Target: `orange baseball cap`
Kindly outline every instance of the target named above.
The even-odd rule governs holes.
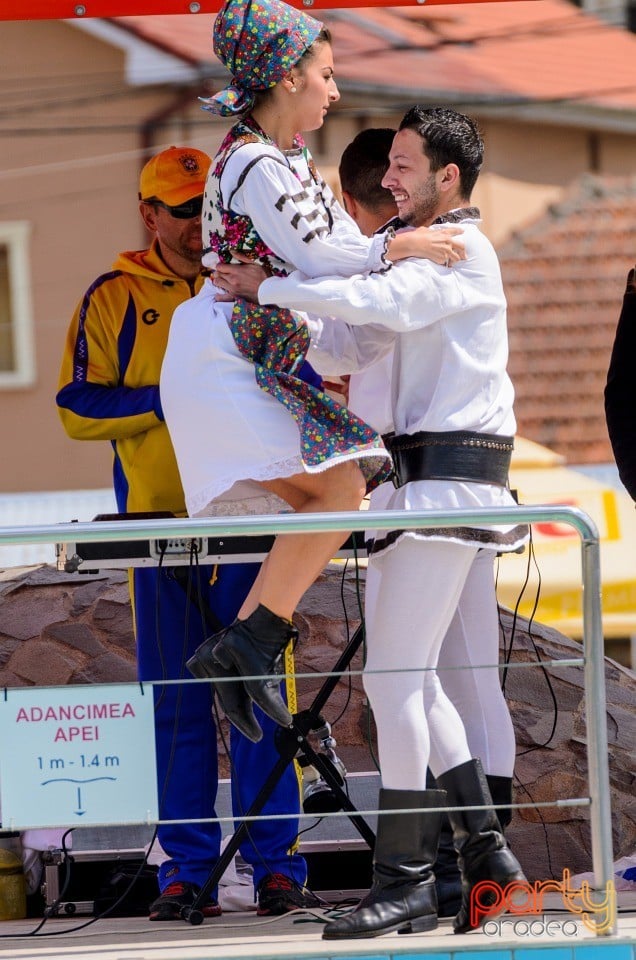
[[[206,154],[196,148],[172,146],[152,157],[141,170],[139,185],[139,200],[157,199],[171,206],[176,206],[203,194],[207,174],[211,164],[211,158]]]

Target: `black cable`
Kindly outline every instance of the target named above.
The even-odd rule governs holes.
[[[111,102],[118,99],[135,98],[147,98],[154,95],[154,91],[150,88],[141,87],[132,92],[130,86],[122,85],[118,77],[116,83],[106,85],[101,81],[99,85],[89,86],[84,83],[83,76],[82,94],[78,96],[76,84],[72,91],[73,96],[64,99],[64,93],[69,89],[65,87],[52,94],[50,85],[46,90],[47,99],[42,99],[37,89],[33,92],[22,87],[18,92],[24,99],[7,107],[6,96],[3,101],[3,107],[0,111],[0,120],[9,118],[13,115],[36,114],[40,113],[50,116],[52,111],[58,111],[69,108],[71,116],[77,108],[94,102],[95,98],[104,98]],[[3,87],[6,81],[3,75]]]
[[[515,604],[511,629],[509,645],[506,645],[502,622],[500,616],[500,628],[504,637],[504,661],[506,665],[510,663],[513,649],[517,626],[518,610],[530,578],[531,563],[534,565],[538,580],[531,612],[528,622],[527,633],[538,661],[541,662],[540,653],[535,642],[532,630],[532,626],[540,598],[542,581],[540,569],[535,553],[532,525],[529,529],[528,555],[525,578]],[[550,678],[544,665],[541,666],[549,690],[553,705],[553,722],[550,734],[545,742],[516,753],[516,757],[524,756],[540,747],[546,747],[552,741],[558,721],[558,704]],[[552,862],[549,836],[542,808],[536,807],[534,809],[542,826],[544,835],[546,855],[551,876],[554,879],[554,868]],[[522,783],[517,773],[513,771],[513,778],[515,785],[523,791],[531,803],[535,802],[526,784]],[[504,678],[502,684],[502,690],[505,696],[505,683],[508,671],[504,668]]]
[[[66,847],[66,837],[76,828],[71,828],[64,833],[62,839],[62,850],[64,855],[65,875],[61,892],[53,904],[46,908],[42,920],[34,930],[28,933],[10,934],[0,934],[0,939],[16,939],[23,938],[60,936],[77,932],[97,922],[110,914],[125,900],[146,867],[148,862],[148,858],[156,837],[157,830],[156,826],[147,851],[142,860],[137,871],[124,891],[111,906],[79,925],[61,930],[50,931],[40,933],[46,922],[53,916],[57,916],[56,909],[63,902],[65,893],[69,886],[73,857]]]
[[[160,663],[161,679],[166,681],[167,677],[167,669],[161,639],[160,596],[160,590],[161,574],[167,545],[165,541],[161,541],[160,546],[156,580],[155,581],[155,633],[157,640],[157,649]],[[165,688],[162,688],[156,701],[154,707],[155,714],[165,694]]]
[[[53,903],[46,907],[41,921],[34,930],[27,934],[6,934],[0,935],[0,939],[31,936],[36,936],[50,917],[56,915],[57,908],[64,899],[64,895],[70,883],[70,874],[71,860],[66,845],[66,838],[72,833],[74,828],[68,828],[61,837],[61,846],[63,854],[63,861],[65,868],[64,878],[62,884],[62,888],[59,895]]]
[[[539,807],[535,807],[534,809],[539,818],[543,829],[545,844],[546,855],[551,876],[551,879],[555,877],[554,867],[553,867],[550,848],[550,842],[546,822],[543,815],[543,810]],[[515,783],[525,794],[531,803],[535,802],[527,786],[520,781],[519,777],[515,773],[514,778]]]
[[[547,740],[543,743],[537,744],[517,754],[517,756],[522,756],[535,750],[548,745],[553,739],[558,721],[558,703],[549,673],[542,661],[540,652],[537,646],[532,628],[540,598],[542,579],[534,547],[532,528],[530,528],[528,551],[528,558],[525,578],[514,607],[509,646],[505,644],[505,632],[504,635],[504,662],[506,666],[503,670],[502,692],[506,693],[507,666],[510,662],[516,633],[519,607],[529,581],[531,565],[534,565],[538,580],[531,612],[528,621],[527,635],[532,645],[537,661],[540,665],[549,691],[553,706],[553,725]]]
[[[218,733],[222,742],[230,767],[231,778],[237,777],[237,771],[233,759],[231,749],[223,730],[216,697],[213,697],[213,711]],[[269,864],[263,855],[251,831],[251,822],[242,820],[245,833],[245,839],[250,843],[266,873],[271,873]],[[236,790],[235,796],[230,790],[230,801],[233,808],[236,803],[237,811],[233,811],[233,815],[243,818],[248,814],[242,805],[240,794]],[[306,829],[297,832],[295,843],[290,846],[297,846],[301,834],[315,828],[320,821]],[[291,865],[291,852],[289,856],[290,864],[290,879],[295,882]],[[263,783],[271,771],[270,769],[263,778]],[[297,815],[290,813],[289,818],[292,819]]]
[[[536,558],[533,543],[531,539],[530,544],[530,554],[536,570],[538,578],[538,585],[534,603],[528,622],[528,636],[534,650],[537,660],[541,665],[541,670],[544,676],[553,705],[553,721],[551,730],[547,740],[540,744],[537,744],[519,753],[518,756],[522,756],[549,745],[553,738],[555,733],[558,721],[558,702],[553,687],[551,678],[545,666],[542,661],[540,652],[535,641],[535,636],[533,632],[532,627],[539,600],[541,584],[541,579],[540,570]]]
[[[346,579],[346,574],[349,562],[349,558],[347,558],[344,563],[340,581],[340,594],[341,604],[344,616],[345,630],[345,644],[349,643],[351,639],[351,631],[344,590]],[[333,720],[332,725],[335,726],[345,713],[348,708],[351,701],[352,689],[351,664],[349,663],[347,667],[347,690],[344,705],[337,717]],[[355,559],[356,565],[356,582],[358,578],[357,549],[354,544]],[[339,682],[346,678],[341,677]],[[363,615],[360,618],[362,622]]]
[[[155,583],[155,629],[157,648],[161,670],[161,681],[169,680],[162,639],[161,620],[161,585],[162,575],[169,575],[164,565],[167,548],[167,541],[158,541],[159,553]],[[161,812],[169,782],[177,746],[177,737],[179,722],[179,711],[182,695],[182,687],[180,683],[177,698],[177,702],[169,757],[160,797],[158,797],[159,817],[161,819]],[[156,824],[152,836],[148,844],[148,848],[136,873],[128,886],[114,904],[98,914],[91,922],[94,922],[107,916],[126,898],[147,865],[158,834],[158,827]],[[154,714],[158,710],[165,695],[165,683],[161,689],[154,703]],[[153,698],[155,690],[155,684],[151,683]],[[184,650],[182,656],[184,662],[186,654]],[[82,929],[86,924],[75,929]],[[148,681],[140,680],[141,684]]]
[[[380,772],[379,760],[375,752],[373,744],[372,727],[372,710],[368,698],[365,697],[365,729],[367,749],[372,763],[376,771]],[[362,652],[363,668],[366,664],[367,654],[365,612],[360,590],[360,583],[358,558],[356,552],[356,585],[359,611],[361,616],[361,623],[363,632],[362,647]],[[365,582],[365,595],[366,593],[366,580]],[[367,561],[367,572],[368,570],[368,559]]]
[[[163,541],[160,544],[160,550],[155,587],[155,630],[158,654],[161,666],[161,682],[169,680],[163,647],[160,610],[161,600],[161,578],[164,571],[164,562],[167,546],[167,542]],[[176,753],[179,722],[179,711],[183,693],[182,684],[179,684],[176,703],[172,737],[168,762],[165,775],[161,789],[161,794],[158,799],[160,819],[173,764]],[[186,607],[184,642],[182,646],[182,666],[187,656],[187,633],[188,611]],[[164,683],[155,702],[154,711],[156,715],[165,695],[165,683]],[[155,687],[153,683],[153,697]]]
[[[510,642],[507,646],[504,633],[504,662],[505,666],[502,671],[502,680],[501,685],[504,696],[506,691],[507,671],[506,667],[510,662],[519,613],[519,608],[529,581],[531,559],[533,555],[533,550],[532,529],[530,526],[529,531],[528,560],[527,558],[525,578],[520,590],[513,610],[512,623],[510,634]],[[535,599],[535,609],[538,602],[540,587],[540,582]]]

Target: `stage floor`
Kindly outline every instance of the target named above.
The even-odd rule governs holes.
[[[223,960],[231,958],[249,958],[255,960],[290,957],[300,960],[330,959],[387,960],[487,960],[636,960],[636,893],[618,893],[619,919],[617,937],[596,938],[574,914],[561,910],[556,900],[548,904],[548,912],[541,917],[509,917],[490,922],[501,925],[487,934],[483,932],[460,936],[453,935],[450,920],[441,921],[438,930],[430,934],[402,936],[392,934],[379,938],[331,944],[321,939],[323,912],[299,912],[280,918],[258,918],[250,912],[226,913],[221,919],[207,920],[200,926],[192,926],[184,922],[152,923],[143,918],[104,918],[87,925],[89,918],[80,916],[49,919],[35,936],[31,935],[41,921],[35,919],[0,922],[0,959],[5,960],[58,960],[192,960]]]

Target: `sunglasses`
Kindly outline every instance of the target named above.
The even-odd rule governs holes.
[[[173,218],[183,220],[195,218],[201,215],[203,203],[203,196],[201,195],[183,203],[175,206],[171,206],[157,199],[151,199],[143,202],[165,209]]]

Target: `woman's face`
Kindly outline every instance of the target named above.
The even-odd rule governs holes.
[[[333,55],[331,45],[325,41],[316,44],[312,56],[306,58],[292,70],[292,74],[297,93],[291,94],[296,113],[299,118],[299,130],[309,131],[321,128],[329,107],[341,98],[334,78]]]

